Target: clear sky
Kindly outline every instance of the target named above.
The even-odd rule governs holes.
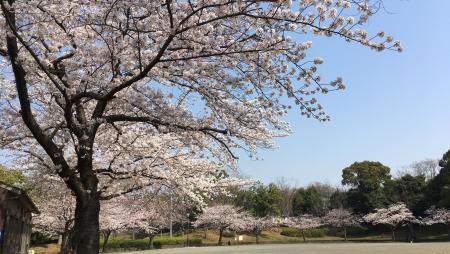
[[[290,137],[277,140],[278,149],[260,152],[263,161],[253,161],[242,156],[240,163],[241,170],[244,174],[267,183],[275,180],[280,177],[285,177],[294,185],[304,185],[316,181],[324,181],[336,185],[340,183],[342,169],[355,161],[368,160],[380,161],[391,168],[393,172],[415,161],[430,158],[440,158],[450,147],[450,34],[448,25],[450,25],[450,0],[385,0],[386,11],[381,11],[369,21],[368,29],[372,31],[383,30],[401,40],[405,50],[401,54],[386,51],[378,53],[354,44],[349,44],[337,38],[314,41],[311,57],[320,56],[326,59],[320,70],[322,77],[330,79],[340,76],[344,78],[347,88],[344,92],[333,93],[321,98],[321,103],[332,117],[332,122],[320,123],[311,119],[302,118],[294,111],[287,118],[293,125],[294,134]]]

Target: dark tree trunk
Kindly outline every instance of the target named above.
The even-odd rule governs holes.
[[[105,253],[108,241],[110,236],[112,232],[110,231],[105,231],[103,232],[104,238],[104,239],[102,247],[102,252]]]
[[[346,242],[347,240],[347,232],[346,227],[342,228],[344,229],[344,238]]]
[[[305,241],[306,243],[306,239],[304,230],[301,230],[304,243]]]
[[[447,236],[450,241],[450,224],[447,224]]]
[[[392,241],[395,241],[396,240],[395,235],[395,228],[392,228]]]
[[[255,231],[256,237],[256,244],[259,244],[260,240],[260,232],[259,231]]]
[[[75,217],[74,234],[71,243],[72,247],[77,254],[97,254],[99,251],[99,218],[100,204],[99,197],[96,191],[91,191],[91,193],[87,195],[83,195],[82,197],[77,197],[75,213]]]
[[[72,251],[70,247],[70,239],[72,236],[72,229],[68,229],[66,224],[65,232],[63,232],[62,237],[60,249],[60,254],[68,254],[72,253]]]
[[[149,239],[148,246],[149,249],[153,249],[154,247],[154,241],[155,235],[148,235]]]
[[[415,229],[413,224],[411,223],[409,223],[408,226],[408,239],[406,239],[410,242],[414,242],[416,239]]]
[[[79,173],[82,187],[76,194],[75,222],[74,225],[74,235],[72,239],[71,244],[76,254],[97,254],[99,251],[99,223],[100,201],[100,195],[98,191],[98,179],[93,171],[92,162],[92,148],[93,141],[82,141],[79,146],[84,148],[78,151],[78,159],[77,170]]]
[[[189,247],[189,227],[186,232],[186,246]]]
[[[225,229],[220,228],[222,229],[219,229],[219,237],[218,244],[219,246],[222,245],[222,241],[223,231]]]

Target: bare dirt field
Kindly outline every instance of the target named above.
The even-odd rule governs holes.
[[[186,248],[170,249],[155,250],[135,252],[128,252],[128,254],[392,254],[450,254],[450,242],[444,243],[435,242],[435,243],[354,243],[327,243],[287,244],[274,244],[252,245],[233,246],[213,247]]]

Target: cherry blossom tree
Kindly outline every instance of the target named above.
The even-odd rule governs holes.
[[[136,216],[130,211],[129,203],[130,203],[127,197],[121,197],[110,200],[102,202],[102,207],[100,211],[100,231],[103,235],[103,242],[102,251],[104,254],[109,239],[112,233],[128,228],[130,224],[137,220]]]
[[[61,240],[60,253],[70,253],[69,241],[72,236],[75,217],[75,198],[65,187],[63,182],[59,178],[53,177],[34,175],[34,180],[37,184],[35,187],[39,194],[38,206],[41,213],[33,218],[33,222],[35,227],[39,232],[50,235],[61,235]],[[104,237],[104,243],[102,247],[104,252],[110,235],[113,232],[126,228],[128,224],[133,220],[129,208],[125,206],[129,203],[126,198],[118,198],[102,202],[102,208],[100,214],[100,231]]]
[[[39,178],[39,184],[34,186],[38,189],[39,195],[39,199],[37,204],[40,212],[41,213],[33,218],[33,226],[37,231],[51,236],[56,235],[61,237],[60,253],[63,254],[70,252],[69,244],[70,238],[73,232],[75,209],[75,197],[68,192],[61,180],[54,177],[45,177],[43,178]]]
[[[323,225],[323,224],[320,219],[320,218],[306,214],[301,216],[288,218],[282,223],[290,227],[295,228],[301,231],[304,243],[305,241],[306,243],[305,230],[306,230],[319,227]]]
[[[251,216],[252,215],[246,215],[243,219],[243,223],[240,223],[236,224],[239,225],[234,229],[237,231],[246,231],[251,232],[255,234],[256,242],[258,244],[260,240],[260,237],[263,231],[271,229],[277,226],[277,220],[273,218],[269,217],[260,218]]]
[[[146,234],[149,239],[148,247],[153,249],[153,241],[158,232],[167,227],[169,223],[170,207],[165,203],[160,200],[156,202],[148,202],[151,201],[147,198],[140,198],[142,199],[135,200],[131,209],[132,211],[132,221],[129,226],[130,228],[137,229],[142,231]]]
[[[400,227],[408,225],[412,223],[417,223],[419,222],[412,213],[403,202],[390,205],[388,208],[382,208],[378,209],[373,213],[368,214],[363,217],[363,220],[374,225],[382,224],[390,226],[392,233],[392,240],[395,241],[395,230]]]
[[[325,121],[330,120],[316,97],[345,87],[340,77],[327,82],[316,72],[323,59],[306,56],[312,45],[309,35],[334,36],[380,51],[387,49],[401,51],[401,44],[381,31],[370,36],[363,26],[381,6],[379,0],[262,1],[258,0],[166,1],[129,0],[125,1],[0,0],[0,146],[17,156],[26,168],[33,163],[43,164],[51,174],[57,174],[76,197],[74,236],[71,241],[73,252],[87,254],[98,253],[100,200],[111,198],[158,183],[166,185],[195,199],[201,199],[206,193],[229,184],[229,180],[216,176],[223,167],[235,168],[237,158],[235,150],[241,149],[254,156],[258,148],[273,148],[273,137],[285,136],[290,133],[290,126],[282,120],[288,109],[297,105],[302,115]]]
[[[360,225],[360,223],[361,219],[350,211],[345,209],[339,208],[338,209],[334,209],[330,211],[326,214],[322,220],[324,224],[339,228],[343,228],[345,241],[347,241],[347,227],[356,226]]]
[[[238,231],[247,229],[247,221],[248,213],[240,212],[239,209],[230,205],[216,205],[218,206],[207,207],[203,209],[203,213],[199,215],[197,219],[193,224],[194,227],[208,226],[208,227],[216,229],[219,231],[218,245],[222,245],[222,239],[224,230],[236,230]]]
[[[438,224],[442,224],[447,226],[448,233],[448,237],[450,240],[450,209],[442,208],[431,207],[425,211],[426,216],[422,221],[423,224],[428,225]]]

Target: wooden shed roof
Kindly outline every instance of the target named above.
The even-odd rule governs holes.
[[[26,192],[19,188],[5,183],[0,181],[0,188],[7,190],[12,196],[18,199],[25,209],[32,213],[38,214],[40,213],[38,209]]]

